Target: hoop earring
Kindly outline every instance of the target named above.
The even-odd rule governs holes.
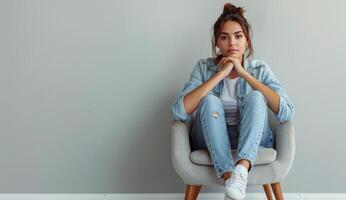
[[[216,53],[217,56],[221,55],[220,49],[217,47],[215,47]]]

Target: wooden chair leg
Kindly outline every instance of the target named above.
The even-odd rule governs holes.
[[[264,184],[266,185],[263,185],[264,190],[267,198],[267,200],[273,200],[272,196],[272,192],[269,184]]]
[[[275,199],[278,200],[284,200],[283,194],[281,190],[280,182],[276,183],[271,184],[272,189],[274,193]]]
[[[185,200],[196,200],[202,186],[203,185],[188,185],[186,186],[185,195]]]

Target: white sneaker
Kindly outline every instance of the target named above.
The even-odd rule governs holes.
[[[243,165],[239,164],[240,165],[237,165],[234,171],[231,176],[232,177],[225,181],[227,182],[225,184],[226,188],[226,193],[225,191],[227,197],[232,199],[239,200],[245,198],[247,181],[248,175],[248,171]]]

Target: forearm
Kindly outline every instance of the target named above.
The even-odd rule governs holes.
[[[220,72],[218,72],[215,74],[209,79],[205,82],[200,85],[196,88],[185,95],[183,101],[186,113],[190,115],[190,114],[194,112],[198,106],[201,100],[204,96],[208,94],[208,92],[214,88],[225,76]]]
[[[275,113],[277,114],[279,111],[280,98],[278,94],[273,90],[259,81],[248,73],[249,72],[244,72],[244,75],[243,73],[242,77],[254,90],[257,90],[261,92],[265,97],[266,98],[268,107]]]

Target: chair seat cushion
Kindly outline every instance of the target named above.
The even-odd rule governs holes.
[[[260,146],[257,153],[257,157],[255,163],[255,165],[267,164],[272,162],[276,159],[277,153],[275,149],[271,148],[262,147]],[[201,165],[213,165],[210,155],[208,150],[194,150],[190,155],[190,159],[191,159],[193,163]],[[231,151],[234,163],[236,162],[237,154],[237,150],[233,149]]]

